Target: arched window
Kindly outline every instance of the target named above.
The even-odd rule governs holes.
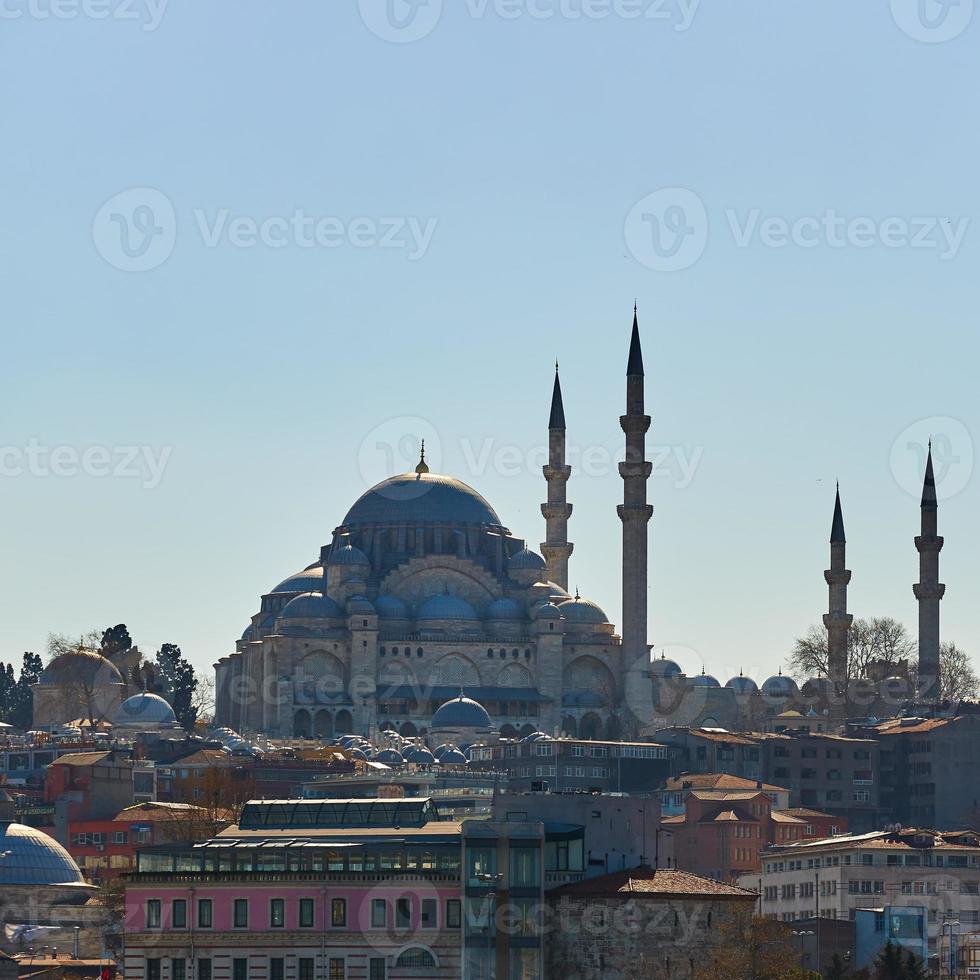
[[[382,657],[386,656],[386,648],[383,646],[381,646],[379,652],[380,656]]]
[[[397,657],[398,653],[398,648],[396,647],[392,647],[392,655]]]
[[[430,969],[436,967],[435,959],[429,951],[419,947],[414,947],[406,950],[399,955],[396,961],[396,967],[405,968],[423,968]]]
[[[417,657],[421,658],[423,656],[423,652],[424,652],[422,647],[418,647],[416,652],[417,656]]]

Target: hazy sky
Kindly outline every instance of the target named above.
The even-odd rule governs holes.
[[[675,652],[690,671],[774,673],[797,635],[824,613],[834,479],[842,481],[853,613],[915,620],[917,497],[924,439],[938,437],[944,636],[980,653],[980,510],[973,471],[978,427],[978,92],[980,25],[971,0],[825,0],[821,4],[674,0],[341,0],[0,0],[2,362],[0,660],[43,649],[46,635],[124,622],[144,649],[175,641],[200,666],[228,653],[266,590],[314,560],[356,496],[391,470],[413,467],[414,437],[426,435],[432,466],[480,489],[514,533],[541,542],[542,461],[554,360],[561,360],[572,467],[571,581],[620,621],[619,428],[632,301],[639,303],[652,427],[650,642]]]

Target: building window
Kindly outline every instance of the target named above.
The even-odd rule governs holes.
[[[173,958],[171,961],[171,980],[186,980],[186,960],[183,958]]]
[[[298,960],[298,980],[314,980],[314,958],[303,957]]]
[[[446,901],[446,927],[457,929],[461,927],[461,901],[457,899],[450,899]]]
[[[128,843],[128,831],[114,831],[112,834],[112,843],[116,845],[124,845]]]
[[[283,928],[285,925],[285,902],[282,898],[270,899],[270,928]]]
[[[182,899],[175,899],[172,903],[172,915],[171,920],[173,929],[183,929],[187,927],[187,911],[186,900]]]
[[[161,962],[160,958],[146,958],[146,968],[145,972],[146,980],[161,980]]]
[[[345,980],[345,960],[342,958],[330,958],[329,963],[329,980]]]
[[[285,980],[285,962],[283,958],[279,957],[275,957],[269,959],[269,980]]]
[[[398,956],[395,965],[400,968],[421,969],[433,969],[436,965],[434,958],[431,953],[424,949],[419,947],[415,947],[406,950]]]
[[[312,928],[314,925],[314,900],[308,898],[299,900],[299,926],[302,928]]]
[[[382,958],[371,958],[369,961],[369,971],[368,980],[386,980],[386,973],[385,960]]]
[[[213,919],[213,909],[212,900],[208,899],[200,899],[197,906],[198,912],[197,916],[198,922],[198,927],[208,929],[212,927]]]
[[[421,914],[420,923],[422,927],[431,929],[436,927],[436,899],[423,899],[421,902]]]
[[[248,980],[248,958],[234,958],[232,962],[232,980]]]
[[[233,924],[234,928],[248,928],[248,899],[235,899],[233,907]]]
[[[212,960],[209,958],[200,958],[197,962],[196,980],[212,980]]]
[[[371,909],[371,925],[375,928],[383,928],[387,926],[387,904],[385,899],[373,899]]]
[[[411,925],[411,900],[407,897],[401,897],[396,900],[395,917],[395,927],[398,929],[408,929]]]
[[[540,884],[539,867],[539,854],[536,849],[523,847],[525,848],[512,848],[510,852],[510,883],[512,887],[536,887]]]
[[[146,911],[146,924],[148,929],[156,929],[161,928],[161,901],[157,899],[152,899],[147,902]]]
[[[331,923],[333,927],[344,927],[347,923],[347,900],[344,898],[334,898],[331,903]]]

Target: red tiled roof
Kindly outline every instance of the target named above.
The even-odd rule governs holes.
[[[549,896],[590,897],[645,897],[649,898],[668,897],[705,897],[738,899],[755,901],[758,897],[755,892],[708,878],[675,869],[654,869],[641,867],[613,873],[561,886],[548,892]]]
[[[789,789],[770,784],[761,784],[756,781],[733,775],[721,773],[711,773],[707,774],[693,774],[683,775],[667,780],[664,788],[669,791],[682,790],[686,788],[697,789],[728,790],[761,790],[769,792],[779,792],[788,793]]]

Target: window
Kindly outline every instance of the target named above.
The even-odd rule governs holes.
[[[298,959],[298,980],[314,980],[314,959],[309,957],[303,957]]]
[[[197,962],[197,967],[196,976],[197,980],[212,980],[212,962],[210,958],[200,958]]]
[[[423,899],[421,902],[421,912],[420,923],[422,928],[427,928],[431,929],[436,927],[436,920],[437,908],[435,899]]]
[[[186,980],[186,960],[183,958],[173,958],[171,961],[171,980]]]
[[[344,927],[347,923],[347,900],[344,898],[334,898],[331,903],[331,925],[334,927]]]
[[[398,956],[395,965],[400,968],[430,969],[436,966],[435,960],[431,953],[426,950],[419,947],[415,947],[406,950]]]
[[[235,899],[233,906],[233,924],[234,928],[248,928],[248,899]]]
[[[386,980],[385,960],[382,958],[371,958],[369,961],[369,969],[368,980]]]
[[[461,928],[461,902],[457,899],[450,899],[446,901],[446,916],[445,920],[447,928]]]
[[[128,831],[114,831],[112,834],[112,843],[116,845],[124,845],[128,843]]]
[[[274,957],[269,959],[269,980],[285,980],[285,960],[281,957]]]
[[[172,928],[177,929],[183,929],[187,927],[187,915],[186,900],[182,899],[175,899],[172,903]]]
[[[146,968],[145,972],[146,980],[161,980],[161,962],[160,958],[146,958]]]
[[[397,929],[408,929],[411,925],[411,900],[407,897],[401,897],[396,900],[395,917],[395,925]]]
[[[314,900],[308,898],[299,900],[299,926],[302,928],[310,928],[314,926]]]
[[[248,958],[234,958],[232,962],[232,980],[248,980]]]
[[[213,921],[213,911],[212,900],[208,899],[199,899],[197,907],[197,923],[199,928],[211,928]]]
[[[161,901],[157,899],[152,899],[147,902],[146,913],[146,925],[148,929],[154,929],[161,928]]]
[[[330,958],[329,963],[329,971],[328,976],[329,980],[345,980],[345,960],[342,958]]]
[[[511,887],[537,887],[539,883],[539,855],[536,849],[515,847],[510,850],[510,883]]]
[[[270,913],[269,920],[271,928],[283,928],[285,925],[285,902],[282,898],[270,899]]]
[[[371,926],[374,928],[384,928],[387,924],[387,903],[385,899],[373,899],[371,909]]]

